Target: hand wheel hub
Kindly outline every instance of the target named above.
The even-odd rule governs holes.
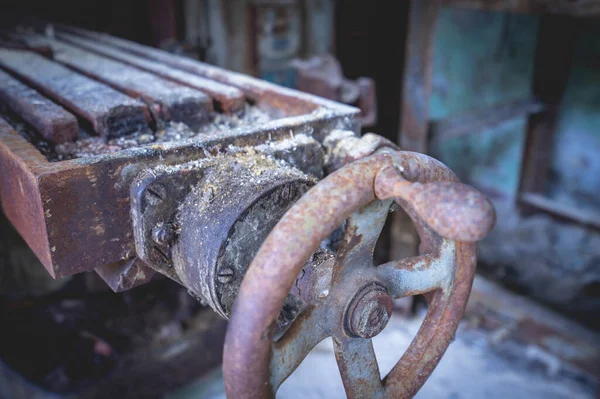
[[[345,315],[345,324],[346,332],[353,337],[372,338],[381,332],[387,324],[392,314],[392,299],[389,295],[384,287],[378,284],[372,284],[363,288],[350,302]]]

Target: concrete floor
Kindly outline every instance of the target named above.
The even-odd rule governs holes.
[[[493,337],[488,333],[462,325],[453,342],[430,378],[415,398],[476,399],[529,399],[534,398],[557,399],[575,399],[594,398],[594,388],[589,384],[560,372],[560,367],[553,360],[538,356],[532,348],[522,348],[523,359],[505,357],[494,348]],[[341,399],[345,397],[333,353],[332,343],[328,338],[315,348],[296,371],[280,388],[277,397],[282,399],[313,398]],[[382,375],[387,373],[399,358],[420,326],[423,315],[408,319],[395,314],[385,330],[373,340]],[[185,387],[169,396],[170,399],[225,399],[221,372],[218,371]]]

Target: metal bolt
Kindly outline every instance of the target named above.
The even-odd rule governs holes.
[[[234,270],[231,268],[226,268],[219,270],[217,275],[217,279],[220,283],[227,284],[232,281],[234,273]]]
[[[163,185],[159,184],[151,184],[146,190],[144,194],[147,202],[152,205],[157,205],[164,201],[167,197],[167,193],[166,189]]]
[[[152,230],[152,238],[154,242],[160,245],[168,245],[173,237],[172,229],[168,227],[162,222],[156,224]]]
[[[346,331],[353,337],[371,338],[380,333],[387,324],[392,313],[392,299],[388,294],[386,289],[382,286],[378,284],[372,284],[362,289],[351,301],[346,311],[345,320]]]
[[[292,190],[291,185],[288,184],[283,187],[280,196],[281,194],[281,199],[284,201],[286,201],[290,199],[292,195]]]
[[[210,203],[214,200],[215,196],[215,189],[212,187],[207,187],[202,193],[201,198],[209,203]]]

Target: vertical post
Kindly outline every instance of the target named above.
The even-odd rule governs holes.
[[[440,7],[440,0],[411,0],[409,9],[409,13],[404,73],[400,111],[399,142],[403,150],[426,153],[428,149],[429,111],[429,103],[431,92],[432,58],[435,29]],[[391,231],[391,239],[390,258],[398,259],[416,254],[419,241],[417,233],[408,215],[400,210],[394,213]]]
[[[410,4],[405,64],[400,115],[400,143],[403,150],[415,151],[423,153],[427,152],[427,141],[429,121],[429,103],[431,92],[432,58],[433,44],[436,24],[440,6],[440,0],[412,0]]]
[[[175,0],[152,0],[148,2],[148,8],[149,20],[152,31],[152,43],[154,46],[161,47],[167,46],[177,42],[177,29],[176,6]]]
[[[532,89],[534,97],[544,104],[543,111],[529,115],[527,127],[521,169],[519,188],[519,196],[524,193],[530,193],[545,194],[547,187],[549,170],[551,163],[553,142],[560,106],[567,84],[570,73],[577,26],[576,19],[570,16],[558,15],[545,15],[541,17],[535,59]]]

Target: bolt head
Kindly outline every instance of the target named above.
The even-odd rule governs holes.
[[[233,280],[234,272],[232,268],[226,268],[220,269],[217,274],[217,279],[220,283],[224,284],[228,284],[229,283]]]
[[[167,197],[167,190],[163,185],[155,183],[151,185],[146,189],[144,193],[144,197],[148,204],[155,206],[163,202]]]
[[[171,229],[167,227],[164,223],[160,222],[155,225],[152,230],[152,238],[154,242],[160,245],[168,245],[173,238],[173,234]]]
[[[387,324],[392,314],[392,299],[389,295],[384,287],[378,284],[372,284],[362,289],[351,301],[346,311],[345,320],[345,326],[348,334],[355,337],[368,338],[372,338],[381,332]]]

